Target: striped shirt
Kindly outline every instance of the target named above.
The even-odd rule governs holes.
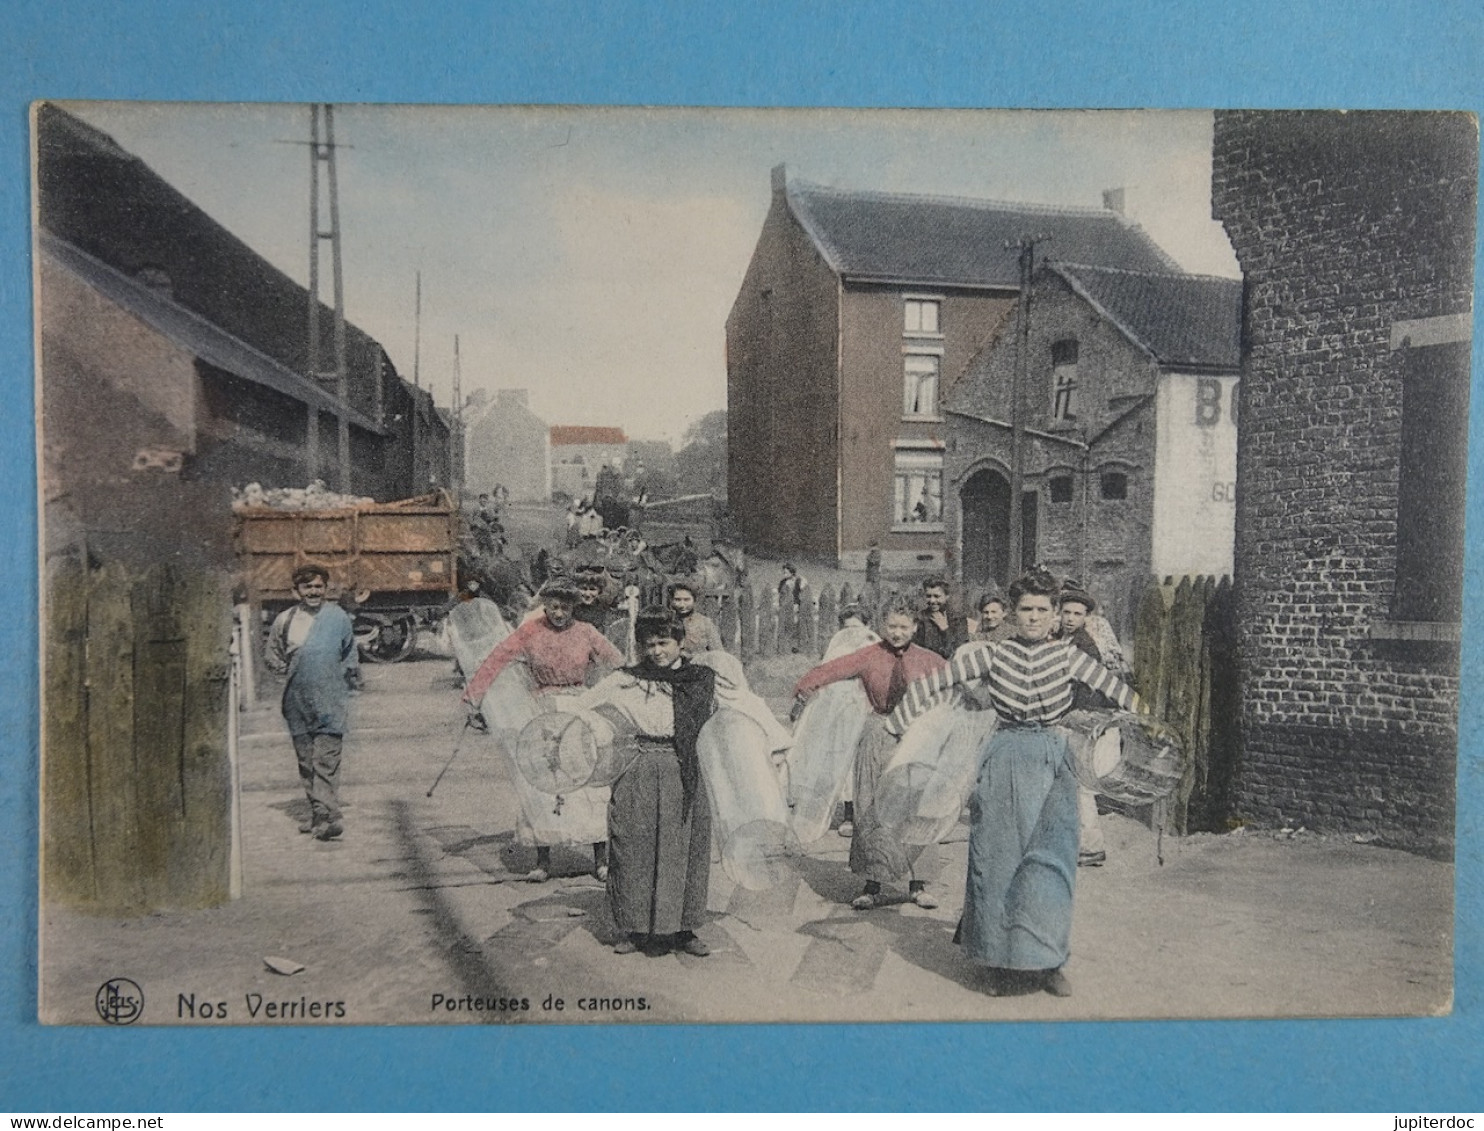
[[[947,667],[914,681],[890,718],[889,731],[901,735],[912,721],[943,699],[952,686],[976,682],[982,682],[999,717],[1013,723],[1053,723],[1073,708],[1072,682],[1081,683],[1108,696],[1124,709],[1139,709],[1139,700],[1133,690],[1119,677],[1066,640],[1049,640],[1033,643],[1014,638],[964,649]]]

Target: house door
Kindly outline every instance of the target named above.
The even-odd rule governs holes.
[[[964,582],[971,591],[985,587],[992,583],[1002,586],[1008,583],[1009,549],[1010,485],[1003,475],[993,469],[982,469],[969,477],[960,491],[963,537],[961,557]]]

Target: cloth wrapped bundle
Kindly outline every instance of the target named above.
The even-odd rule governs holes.
[[[799,718],[788,759],[790,822],[799,842],[809,844],[827,833],[835,806],[844,795],[863,730],[872,713],[866,692],[857,679],[828,684],[813,697]]]
[[[924,846],[942,841],[958,822],[977,775],[981,757],[996,728],[999,716],[991,709],[977,709],[957,691],[915,720],[901,739],[877,787],[875,814],[877,822],[894,833],[905,846]]]
[[[1057,723],[1066,732],[1073,759],[1073,767],[1080,784],[1102,796],[1131,805],[1151,804],[1170,796],[1178,788],[1183,772],[1183,756],[1169,730],[1149,717],[1135,712],[1079,710],[1071,712]]]
[[[797,840],[789,826],[787,807],[773,769],[769,739],[757,721],[739,711],[724,707],[716,711],[701,729],[696,750],[713,818],[713,833],[721,851],[723,869],[734,882],[749,890],[762,890],[772,886],[787,866],[786,858],[797,851]]]
[[[495,603],[484,596],[457,603],[450,611],[445,620],[449,642],[465,680],[471,679],[484,659],[512,631]]]

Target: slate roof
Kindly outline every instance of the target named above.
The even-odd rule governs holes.
[[[623,445],[628,442],[622,428],[601,426],[565,426],[557,425],[550,428],[550,445],[555,446],[597,444],[614,444]]]
[[[786,187],[790,208],[835,272],[851,280],[1019,289],[1018,240],[1026,235],[1050,235],[1052,240],[1038,246],[1038,255],[1145,271],[1179,271],[1178,266],[1138,226],[1112,210],[1065,208],[952,197],[843,190],[794,181]]]
[[[38,109],[36,123],[39,226],[89,256],[132,278],[145,269],[161,269],[168,277],[173,301],[292,371],[306,372],[308,347],[308,290],[272,265],[111,137],[49,102]],[[347,363],[351,380],[351,403],[368,412],[384,355],[379,343],[347,321]],[[321,324],[327,348],[333,324],[333,310],[321,303]]]
[[[339,408],[338,401],[329,391],[185,307],[47,232],[39,238],[40,251],[103,295],[169,339],[187,348],[197,357],[218,368],[334,414]],[[352,408],[346,412],[347,419],[370,432],[386,434],[384,427]]]
[[[1072,288],[1163,365],[1234,370],[1239,369],[1242,280],[1180,273],[1131,271],[1074,263],[1052,262],[1045,269],[1063,278]]]

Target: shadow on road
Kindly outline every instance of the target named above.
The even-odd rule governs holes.
[[[429,914],[434,943],[464,992],[477,997],[492,998],[514,998],[520,996],[491,964],[482,946],[464,934],[451,907],[441,893],[437,876],[418,850],[409,804],[404,801],[392,801],[393,822],[400,853],[406,864],[406,878],[411,881],[410,888]],[[499,1011],[476,1011],[475,1015],[485,1024],[510,1023],[526,1020],[519,1012]]]

